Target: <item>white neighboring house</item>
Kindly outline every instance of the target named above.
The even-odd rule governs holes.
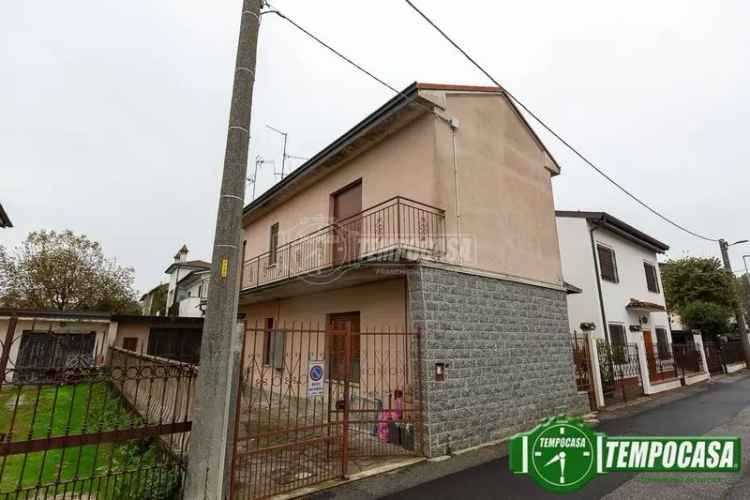
[[[563,274],[565,280],[581,288],[583,293],[568,295],[568,313],[571,331],[581,331],[593,328],[592,332],[595,337],[608,340],[613,345],[636,342],[638,337],[642,337],[646,348],[664,348],[671,343],[671,332],[657,259],[657,255],[670,249],[667,245],[605,212],[556,211],[556,215]]]
[[[169,275],[167,297],[167,314],[171,316],[203,317],[203,310],[200,306],[202,301],[205,302],[209,276],[210,276],[210,263],[202,260],[188,260],[187,256],[189,252],[185,244],[174,257],[174,261],[164,272]]]
[[[192,317],[203,316],[207,299],[208,283],[210,276],[210,269],[205,269],[191,272],[181,279],[177,284],[177,301],[179,305],[178,315]]]

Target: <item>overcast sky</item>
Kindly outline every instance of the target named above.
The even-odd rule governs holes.
[[[176,250],[186,242],[193,258],[210,258],[225,140],[241,1],[170,0],[117,2],[86,0],[65,1],[3,1],[0,18],[0,199],[16,228],[0,231],[0,244],[15,245],[31,230],[70,228],[102,243],[106,254],[136,269],[136,285],[142,292],[158,283]],[[514,2],[417,0],[420,5],[513,92],[624,185],[679,222],[711,237],[750,238],[747,118],[750,113],[749,2],[632,1],[628,3],[536,1]],[[281,140],[265,124],[289,131],[289,153],[310,157],[393,95],[335,57],[277,17],[264,16],[261,30],[252,129],[251,156],[261,155],[280,166]],[[418,18],[402,0],[346,1],[276,0],[273,5],[400,89],[413,81],[486,84],[486,80]],[[545,136],[564,172],[554,180],[556,208],[606,210],[671,245],[669,256],[718,255],[718,246],[686,235],[650,215]],[[258,193],[275,182],[269,165],[259,175]],[[748,245],[732,248],[733,267],[740,270]]]

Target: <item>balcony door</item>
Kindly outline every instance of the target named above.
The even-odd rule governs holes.
[[[360,253],[360,243],[362,224],[361,218],[356,216],[362,212],[362,182],[358,180],[331,195],[332,211],[334,225],[333,256],[333,264],[337,265],[357,260]]]

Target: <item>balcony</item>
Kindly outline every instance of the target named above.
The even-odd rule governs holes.
[[[444,210],[399,196],[396,196],[350,217],[311,232],[265,253],[245,261],[243,270],[242,289],[247,290],[278,283],[293,277],[327,278],[339,271],[358,264],[409,261],[423,257],[438,258],[445,253],[445,219]]]

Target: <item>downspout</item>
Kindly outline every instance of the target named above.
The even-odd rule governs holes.
[[[596,278],[597,288],[602,322],[602,326],[604,333],[605,343],[609,346],[610,342],[603,297],[602,287],[595,242],[593,234],[598,227],[595,223],[592,223],[590,229],[589,229],[593,260],[594,264],[594,270]]]
[[[451,131],[452,151],[452,158],[454,178],[455,199],[456,221],[456,229],[459,248],[458,255],[458,261],[459,265],[463,263],[462,252],[462,237],[461,220],[460,197],[459,182],[457,158],[456,143],[456,131],[458,127],[458,121],[454,119],[451,119],[447,122]]]

